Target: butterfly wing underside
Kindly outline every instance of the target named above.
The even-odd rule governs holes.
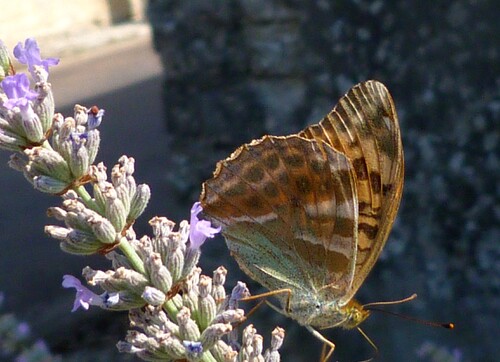
[[[356,261],[353,284],[343,299],[345,303],[354,295],[375,263],[386,241],[396,215],[401,200],[404,168],[403,151],[400,130],[393,100],[385,86],[380,82],[371,80],[357,85],[341,98],[338,104],[320,123],[307,127],[299,136],[325,143],[346,156],[354,169],[359,211],[358,221]]]
[[[271,290],[290,288],[295,291],[314,292],[326,285],[335,286],[329,292],[329,298],[344,296],[352,286],[355,264],[357,225],[357,201],[354,169],[346,156],[324,144],[320,146],[316,140],[293,135],[285,137],[266,136],[261,139],[240,147],[227,159],[219,162],[213,178],[204,183],[200,199],[205,215],[215,223],[222,226],[229,249],[243,270],[251,277]]]

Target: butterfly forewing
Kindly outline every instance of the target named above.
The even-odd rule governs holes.
[[[336,286],[330,295],[340,298],[351,288],[355,265],[357,222],[357,203],[354,170],[346,156],[327,145],[319,145],[316,140],[308,140],[298,136],[278,137],[265,136],[264,138],[241,147],[229,158],[219,163],[213,178],[204,183],[201,201],[205,214],[215,222],[223,226],[223,232],[229,248],[243,270],[256,280],[271,290],[283,288],[303,289],[309,293],[313,293],[327,285]]]
[[[347,157],[355,171],[359,213],[356,262],[353,285],[343,299],[345,301],[351,299],[375,263],[384,245],[393,222],[401,199],[403,179],[403,153],[399,126],[392,98],[384,85],[376,81],[367,81],[354,87],[341,99],[336,107],[318,124],[310,126],[300,133],[299,136],[324,142]]]

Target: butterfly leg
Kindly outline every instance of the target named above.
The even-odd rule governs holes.
[[[267,292],[252,296],[246,297],[241,299],[241,301],[249,301],[257,299],[264,298],[281,294],[288,294],[287,298],[286,307],[286,311],[290,311],[290,300],[292,292],[291,289],[286,288],[284,289],[280,289]]]
[[[246,312],[245,318],[236,325],[237,326],[241,325],[245,321],[265,302],[269,305],[274,309],[283,314],[283,312],[277,307],[273,305],[265,299],[269,296],[271,296],[284,293],[288,293],[287,304],[288,307],[291,294],[291,289],[281,289],[256,295],[247,297],[240,299],[240,301],[250,301],[258,299],[262,299],[258,304],[253,307],[247,314]]]
[[[305,326],[313,335],[314,336],[330,348],[330,349],[326,355],[327,356],[322,356],[321,362],[327,362],[333,353],[335,348],[335,344],[326,338],[320,333],[310,326]]]

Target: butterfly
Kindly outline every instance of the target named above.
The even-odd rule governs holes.
[[[333,110],[317,124],[313,124],[297,134],[286,136],[265,136],[240,147],[228,158],[218,162],[213,177],[204,183],[200,199],[205,217],[220,226],[231,254],[245,273],[276,294],[281,306],[278,310],[307,328],[318,338],[331,347],[327,359],[336,347],[316,330],[334,327],[354,328],[368,317],[369,312],[353,298],[380,255],[396,216],[402,194],[404,173],[403,151],[399,125],[393,100],[386,87],[378,81],[370,80],[356,85],[343,96]]]

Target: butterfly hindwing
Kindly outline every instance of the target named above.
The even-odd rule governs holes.
[[[229,248],[244,271],[271,290],[292,287],[314,292],[328,285],[335,285],[334,294],[340,298],[351,286],[355,267],[357,222],[357,201],[354,171],[351,164],[345,156],[327,145],[319,145],[316,140],[309,140],[293,135],[285,137],[266,136],[262,139],[240,147],[229,159],[219,162],[213,178],[204,183],[201,201],[204,212],[210,219],[221,226]]]

